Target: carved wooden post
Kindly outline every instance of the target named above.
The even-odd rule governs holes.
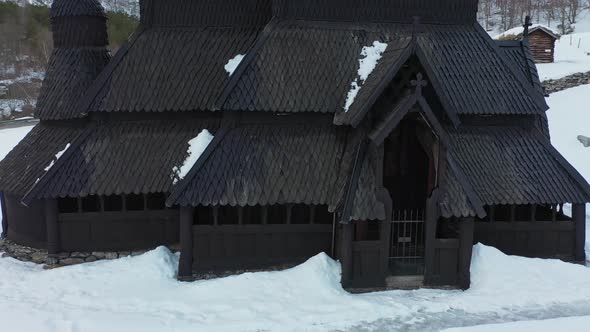
[[[474,218],[473,217],[469,218],[464,218],[460,220],[459,239],[460,239],[459,256],[459,263],[458,280],[459,286],[463,289],[468,289],[470,286],[470,270],[473,246],[474,230]]]
[[[55,257],[61,251],[60,244],[60,234],[58,220],[58,205],[57,200],[53,199],[48,199],[44,201],[45,211],[46,229],[47,245],[48,255],[51,257]]]
[[[572,211],[572,218],[575,225],[575,230],[576,234],[575,237],[576,241],[575,246],[575,260],[581,262],[586,261],[585,252],[586,228],[586,206],[583,204],[574,204]]]
[[[180,212],[180,244],[181,250],[178,273],[178,279],[182,281],[188,281],[192,278],[193,256],[193,227],[194,207],[181,207]]]
[[[353,228],[354,226],[352,222],[341,225],[340,234],[340,259],[342,266],[342,283],[343,287],[350,287],[353,279]]]

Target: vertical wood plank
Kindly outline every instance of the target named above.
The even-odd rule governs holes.
[[[181,250],[178,273],[178,279],[182,281],[190,280],[192,276],[193,258],[193,229],[194,207],[181,207],[180,212],[180,244]]]
[[[7,209],[6,205],[5,196],[3,192],[0,192],[0,205],[2,213],[2,233],[0,234],[0,238],[5,238],[7,235],[8,226]]]
[[[46,230],[47,238],[47,246],[48,254],[53,256],[58,254],[60,250],[60,236],[58,220],[58,205],[57,200],[53,199],[49,199],[44,201],[45,209]]]
[[[582,262],[586,260],[585,253],[586,229],[586,208],[585,204],[574,204],[572,211],[572,218],[575,225],[575,237],[576,241],[575,246],[575,257],[576,261]]]
[[[437,226],[439,217],[438,210],[438,205],[440,192],[437,188],[427,202],[425,221],[425,272],[424,281],[426,285],[431,284],[436,277],[434,272],[435,268],[435,249]]]
[[[460,239],[459,256],[459,261],[458,282],[459,286],[463,289],[468,289],[470,286],[470,269],[472,254],[474,238],[474,218],[464,218],[460,220],[459,239]]]
[[[340,231],[340,259],[342,266],[342,283],[343,287],[349,287],[353,280],[353,223],[346,224],[341,224]]]

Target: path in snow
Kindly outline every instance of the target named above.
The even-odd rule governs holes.
[[[509,308],[499,311],[487,312],[474,314],[461,310],[457,310],[451,309],[445,312],[437,313],[418,312],[412,318],[382,319],[369,323],[365,323],[343,330],[337,330],[344,332],[371,332],[375,331],[384,332],[410,332],[414,331],[418,332],[426,332],[430,331],[434,332],[446,329],[462,327],[474,327],[474,332],[480,331],[474,326],[512,322],[533,321],[567,317],[590,316],[590,299],[589,301],[545,306],[540,306],[536,308],[523,308],[519,309]],[[471,332],[471,329],[458,329],[444,332]],[[518,332],[539,332],[536,328],[528,330],[519,329]],[[485,330],[480,330],[486,332],[490,331],[498,332],[503,330],[497,327],[495,329]]]
[[[533,321],[526,321],[498,324],[477,326],[464,328],[460,328],[445,330],[442,332],[521,332],[525,331],[538,332],[553,332],[557,331],[578,332],[586,332],[589,330],[590,322],[590,316],[584,316],[580,317],[572,317],[549,319],[545,319]]]

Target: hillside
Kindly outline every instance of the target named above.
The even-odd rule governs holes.
[[[40,1],[29,1],[33,4],[18,3],[11,1],[0,1],[0,65],[0,120],[29,116],[33,113],[36,99],[44,76],[44,71],[52,51],[53,43],[50,30],[49,9],[45,4],[39,4]],[[112,53],[116,52],[138,25],[138,18],[123,11],[108,11],[108,29]]]

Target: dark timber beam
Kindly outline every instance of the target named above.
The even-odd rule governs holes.
[[[430,197],[427,201],[426,207],[425,226],[425,270],[424,281],[426,285],[431,285],[435,276],[434,270],[435,264],[435,251],[437,227],[439,216],[438,208],[440,193],[440,189],[435,189]]]
[[[0,238],[5,238],[7,237],[8,223],[7,215],[7,211],[4,193],[0,192],[0,208],[2,212],[1,216],[2,218],[2,231],[0,235]]]
[[[353,280],[353,237],[354,223],[348,223],[346,224],[341,224],[340,229],[340,253],[339,257],[342,267],[342,278],[341,283],[344,288],[350,287]]]
[[[182,281],[190,281],[192,277],[193,257],[193,229],[194,207],[181,207],[180,212],[180,246],[181,250],[178,273],[178,279]]]
[[[459,253],[459,260],[458,283],[461,288],[465,290],[470,287],[470,270],[474,238],[474,217],[464,218],[460,220],[459,238],[460,242]]]
[[[582,262],[586,260],[585,254],[586,226],[586,206],[583,204],[574,204],[572,210],[572,218],[575,225],[576,234],[575,237],[576,241],[575,246],[575,257],[576,261]]]
[[[54,257],[58,255],[60,251],[60,235],[58,219],[58,204],[57,200],[53,199],[48,199],[44,201],[45,218],[46,224],[47,248],[49,257]]]

